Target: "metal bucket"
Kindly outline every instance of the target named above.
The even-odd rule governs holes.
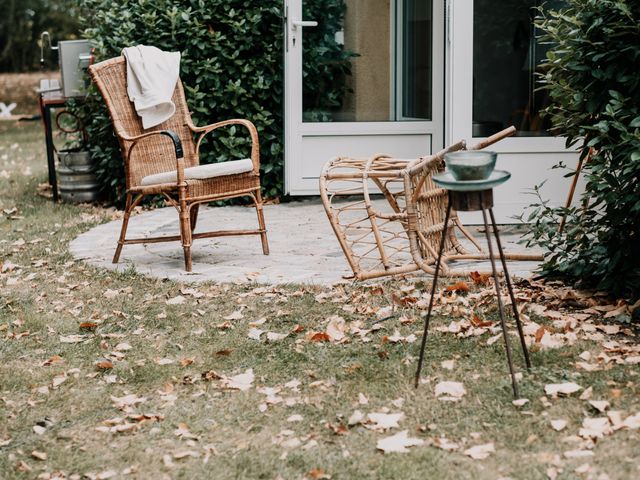
[[[95,166],[87,151],[77,150],[62,150],[56,153],[60,162],[57,165],[58,186],[62,200],[73,203],[89,202],[98,200],[100,196],[100,185],[95,173]]]

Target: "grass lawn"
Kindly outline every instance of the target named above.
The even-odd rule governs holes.
[[[326,289],[296,285],[181,284],[100,270],[75,261],[67,251],[68,242],[81,232],[118,216],[114,210],[95,206],[56,205],[36,192],[47,176],[41,125],[0,123],[0,446],[0,478],[85,478],[426,479],[532,479],[559,478],[627,479],[640,477],[640,410],[637,338],[631,328],[612,323],[616,314],[628,312],[629,306],[608,304],[604,298],[555,285],[521,284],[518,295],[530,304],[526,311],[534,368],[520,380],[521,397],[530,400],[522,406],[512,404],[511,387],[489,288],[466,279],[471,292],[443,294],[439,299],[420,387],[412,387],[428,286],[399,280]],[[404,431],[419,444],[402,453],[377,450],[378,441]],[[436,387],[446,381],[462,383],[466,392],[454,402],[436,398]],[[568,396],[545,395],[545,385],[575,383],[583,389]],[[512,336],[518,368],[523,368],[516,336]],[[484,323],[470,322],[475,311]]]

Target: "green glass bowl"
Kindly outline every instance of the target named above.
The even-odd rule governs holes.
[[[498,153],[489,151],[458,151],[460,152],[447,153],[444,157],[446,166],[455,180],[461,181],[478,180],[482,180],[488,178],[494,169]]]

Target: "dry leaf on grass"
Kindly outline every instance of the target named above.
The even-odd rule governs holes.
[[[252,386],[255,377],[252,368],[246,370],[243,374],[236,375],[231,377],[223,377],[222,384],[227,388],[232,389],[236,389],[242,391],[249,390]]]
[[[139,397],[134,394],[130,394],[122,397],[118,397],[112,396],[110,397],[115,407],[121,410],[132,406],[137,404],[146,402],[147,398],[145,397]]]
[[[67,343],[71,344],[75,343],[79,343],[85,340],[88,337],[85,335],[73,335],[63,336],[61,335],[58,340],[62,343]]]
[[[451,359],[453,360],[446,360],[441,362],[441,367],[448,370],[453,370],[455,366],[455,360]]]
[[[486,444],[478,445],[470,448],[464,451],[463,453],[468,456],[475,460],[480,460],[488,458],[490,454],[495,452],[494,443],[488,443]]]
[[[225,320],[231,321],[234,320],[239,320],[244,318],[244,316],[241,310],[237,310],[230,314],[222,318]]]
[[[630,416],[625,419],[622,425],[626,428],[631,429],[640,429],[640,413],[636,413],[635,415]]]
[[[336,315],[329,317],[329,321],[326,329],[326,333],[329,337],[330,341],[337,342],[341,340],[345,337],[346,325],[345,320],[339,316]]]
[[[404,413],[391,413],[393,414],[383,413],[374,412],[367,415],[367,423],[365,426],[370,429],[376,431],[382,431],[393,428],[400,426],[398,422],[404,418]]]
[[[451,292],[467,292],[469,291],[469,287],[467,283],[463,281],[460,281],[456,283],[451,285],[450,285],[445,288],[446,291]]]
[[[558,431],[562,431],[566,427],[568,423],[566,420],[562,419],[559,419],[555,420],[551,420],[551,425],[554,430]]]
[[[545,385],[545,393],[552,396],[563,395],[570,395],[579,391],[582,390],[582,387],[575,383],[571,382],[567,382],[565,383],[553,384],[549,384]]]
[[[610,402],[603,400],[598,401],[596,400],[590,400],[589,403],[593,408],[597,410],[601,413],[603,413],[609,408],[610,404]]]
[[[287,337],[289,337],[287,333],[267,332],[266,339],[271,342],[276,342],[282,340]]]
[[[569,451],[564,452],[564,456],[569,459],[576,458],[581,458],[590,457],[594,455],[593,451],[589,450],[584,450],[579,449],[575,450]]]
[[[582,427],[579,431],[579,436],[586,438],[601,438],[614,432],[607,417],[596,417],[594,418],[587,418],[583,419]]]
[[[169,305],[179,305],[183,304],[186,300],[185,296],[179,295],[178,296],[168,299],[165,303]]]
[[[261,336],[264,332],[265,331],[257,328],[250,328],[249,333],[248,331],[247,337],[254,340],[259,341]]]
[[[455,451],[461,448],[459,444],[451,441],[445,437],[438,437],[433,440],[433,445],[436,447],[446,451]]]
[[[46,461],[47,459],[47,454],[46,452],[36,451],[32,451],[31,454],[31,456],[35,459],[42,461]]]
[[[459,401],[466,393],[466,391],[463,384],[459,382],[445,381],[437,384],[435,388],[435,393],[436,397],[440,400],[447,401]]]
[[[394,435],[377,440],[377,448],[385,453],[390,453],[394,452],[399,453],[404,453],[408,452],[408,448],[414,446],[419,446],[424,444],[424,440],[408,437],[408,430],[404,430]]]

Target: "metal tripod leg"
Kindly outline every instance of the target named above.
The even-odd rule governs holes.
[[[505,256],[502,247],[494,215],[492,208],[488,208],[495,237],[496,238],[497,246],[501,261],[512,305],[514,316],[516,323],[523,353],[526,365],[529,371],[531,368],[531,364],[521,322],[511,281],[507,268]]]
[[[489,256],[492,268],[493,275],[501,323],[509,369],[511,376],[514,398],[519,398],[517,383],[514,370],[506,325],[503,305],[500,293],[500,287],[494,259],[493,248],[489,231],[489,226],[485,209],[482,209],[482,213],[484,224],[487,243],[488,244]]]
[[[439,249],[438,258],[437,258],[428,309],[425,321],[417,370],[415,376],[414,386],[417,388],[419,384],[419,380],[423,362],[429,325],[434,301],[437,282],[447,233],[448,225],[452,204],[451,194],[449,192],[448,202]]]

